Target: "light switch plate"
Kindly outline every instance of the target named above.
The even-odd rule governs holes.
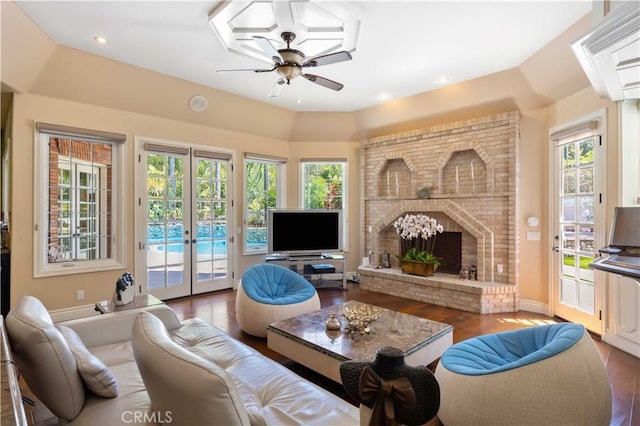
[[[534,241],[539,241],[541,236],[540,233],[541,232],[527,232],[527,240]]]

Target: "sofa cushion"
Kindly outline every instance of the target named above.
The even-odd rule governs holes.
[[[75,331],[65,326],[58,327],[68,344],[75,358],[78,367],[78,371],[88,389],[96,395],[107,398],[115,398],[118,394],[118,385],[113,375],[104,363],[89,351]]]
[[[131,341],[129,341],[89,347],[87,348],[107,366],[117,381],[119,395],[115,398],[106,398],[100,397],[90,392],[86,392],[86,400],[82,412],[71,422],[75,426],[94,426],[98,424],[102,426],[128,424],[138,426],[143,426],[157,423],[161,420],[168,420],[167,414],[154,411],[134,357]]]
[[[11,309],[7,317],[6,324],[8,334],[15,361],[34,395],[55,415],[66,420],[73,420],[82,409],[85,401],[85,392],[83,383],[78,371],[75,359],[66,341],[60,332],[54,325],[46,309],[39,300],[31,296],[25,296]]]
[[[260,303],[272,305],[289,305],[303,302],[313,297],[316,293],[315,287],[300,275],[284,267],[273,264],[256,264],[246,269],[242,276],[242,286],[248,297]]]
[[[234,383],[224,369],[210,361],[194,354],[172,341],[162,321],[151,314],[143,312],[134,320],[132,342],[134,356],[155,412],[170,414],[172,423],[189,425],[204,424],[248,425],[250,421]]]
[[[584,334],[584,326],[571,323],[560,323],[473,337],[450,347],[442,356],[441,362],[444,367],[456,373],[470,375],[481,375],[497,373],[506,371],[544,360],[566,350],[578,342]]]
[[[231,337],[222,330],[199,318],[192,318],[184,321],[182,327],[171,332],[172,340],[189,351],[220,366],[233,380],[253,425],[259,424],[278,425],[351,425],[358,424],[358,409],[339,397],[302,378],[282,365],[266,357],[254,349]]]

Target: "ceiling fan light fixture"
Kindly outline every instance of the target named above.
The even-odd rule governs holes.
[[[282,65],[277,68],[278,73],[280,73],[287,81],[288,85],[289,81],[297,77],[301,74],[301,69],[298,67],[294,65]]]

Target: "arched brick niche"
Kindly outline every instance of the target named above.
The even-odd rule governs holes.
[[[493,192],[494,186],[493,162],[483,149],[476,147],[451,152],[445,158],[444,163],[439,166],[439,191],[444,194],[463,194],[486,193]]]

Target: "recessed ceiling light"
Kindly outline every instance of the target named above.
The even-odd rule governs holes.
[[[302,100],[301,99],[297,99],[296,102],[297,104],[301,104],[302,102]]]
[[[96,35],[96,36],[93,37],[93,40],[97,43],[101,44],[105,44],[107,43],[107,39],[105,37]]]
[[[378,95],[378,99],[384,101],[391,99],[391,95],[387,94],[388,93],[385,93]]]
[[[442,76],[436,79],[436,83],[441,84],[445,84],[449,82],[449,78],[444,76]]]

